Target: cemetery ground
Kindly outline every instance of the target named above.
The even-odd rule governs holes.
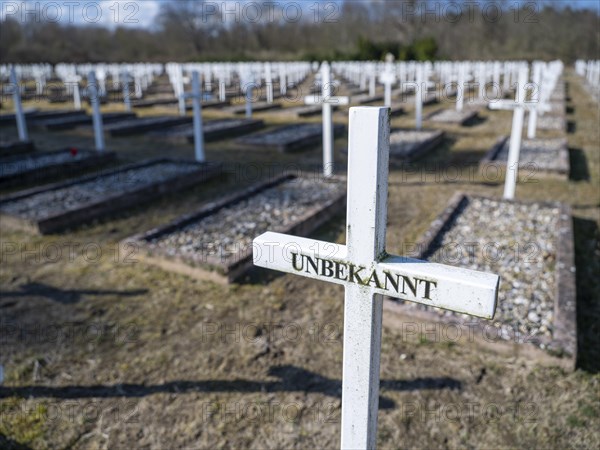
[[[224,174],[220,179],[128,211],[123,215],[57,235],[37,236],[3,230],[0,239],[2,250],[0,305],[3,321],[2,350],[4,382],[0,389],[0,448],[334,448],[338,446],[341,396],[343,287],[299,277],[254,272],[243,282],[226,286],[199,281],[136,262],[136,255],[118,250],[121,239],[165,223],[201,205],[273,175],[288,168],[319,173],[322,157],[319,147],[292,154],[236,147],[234,139],[206,144],[207,160],[224,162]],[[575,76],[567,72],[571,174],[568,179],[533,174],[517,186],[517,199],[561,201],[572,206],[577,276],[578,369],[572,373],[559,367],[555,356],[533,359],[523,345],[491,344],[480,336],[455,338],[455,330],[439,324],[424,324],[384,311],[378,444],[380,448],[507,448],[597,448],[600,444],[599,370],[600,270],[600,143],[598,105],[590,99]],[[390,162],[387,243],[388,251],[400,254],[426,230],[456,191],[501,197],[504,180],[481,177],[476,167],[499,136],[510,130],[511,112],[481,111],[482,121],[472,126],[438,125],[448,133],[444,144],[407,168],[397,161]],[[163,143],[146,136],[107,139],[107,149],[116,151],[123,163],[161,156],[193,158],[193,146]],[[76,130],[60,134],[33,130],[31,136],[42,150],[71,146],[91,147],[92,135]],[[344,216],[339,216],[311,237],[344,242]],[[335,142],[336,168],[345,172],[345,136]],[[413,112],[392,120],[392,127],[413,127]],[[255,114],[272,127],[278,122],[277,114]],[[155,108],[138,114],[176,113],[174,108]],[[347,108],[334,112],[336,122],[347,123]],[[205,119],[222,117],[218,111],[204,110]],[[425,106],[425,116],[445,105]],[[552,132],[539,132],[538,137],[553,136]],[[11,244],[24,248],[8,252]],[[319,116],[305,121],[319,122]]]

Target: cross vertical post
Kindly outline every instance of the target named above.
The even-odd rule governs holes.
[[[88,95],[91,101],[93,110],[93,123],[96,151],[104,151],[105,147],[104,140],[102,116],[100,110],[100,90],[99,90],[95,72],[91,71],[88,75]]]
[[[332,104],[338,104],[340,105],[349,103],[349,97],[344,97],[332,96],[332,88],[331,73],[329,63],[325,61],[321,65],[320,73],[321,75],[321,96],[316,95],[305,97],[305,104],[322,104],[322,135],[323,157],[323,173],[325,177],[332,177],[334,169],[333,144],[334,144],[332,110]]]
[[[349,129],[347,224],[346,242],[349,258],[367,267],[385,251],[387,204],[387,182],[389,151],[389,108],[352,108],[350,112]],[[345,294],[344,321],[343,368],[341,436],[341,448],[346,449],[364,448],[370,449],[375,447],[376,441],[383,296],[368,292],[362,285],[347,286]],[[360,178],[363,183],[355,183]]]
[[[193,71],[192,76],[192,92],[194,133],[195,149],[195,155],[196,161],[203,162],[205,158],[204,153],[204,144],[202,120],[202,115],[201,96],[202,96],[200,80],[199,79],[199,74],[197,71]]]
[[[465,85],[465,67],[463,63],[458,63],[458,70],[457,93],[457,98],[456,111],[462,112],[464,108],[464,102],[466,86]]]
[[[330,177],[333,173],[333,140],[332,117],[332,108],[328,101],[331,96],[331,86],[330,67],[328,62],[323,62],[321,71],[322,93],[323,97],[322,118],[323,153],[323,159],[324,177]]]
[[[532,80],[534,84],[531,97],[531,102],[535,104],[540,101],[540,91],[542,88],[542,75],[541,71],[542,69],[541,64],[538,62],[534,63],[533,70],[533,80]],[[537,108],[534,107],[529,110],[528,125],[527,132],[527,136],[530,140],[536,137],[537,120],[538,113]]]
[[[524,66],[519,69],[517,89],[515,98],[516,106],[513,113],[513,117],[506,171],[504,192],[503,197],[506,199],[514,199],[518,174],[518,166],[521,144],[523,123],[525,110],[524,106],[526,91],[526,86],[528,75],[528,67]]]
[[[131,102],[129,86],[129,75],[127,71],[123,71],[120,78],[121,78],[123,85],[123,97],[125,108],[127,112],[131,111]]]
[[[11,67],[10,78],[11,82],[13,85],[13,100],[15,111],[15,116],[17,125],[19,140],[22,141],[28,141],[28,132],[22,105],[21,101],[20,90],[14,66]]]
[[[415,98],[415,104],[416,126],[416,130],[420,131],[422,128],[422,118],[423,96],[423,73],[424,67],[419,63],[416,68],[416,75]]]

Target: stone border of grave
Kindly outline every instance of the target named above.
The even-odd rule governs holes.
[[[509,136],[501,136],[492,147],[479,162],[479,169],[480,174],[490,166],[495,166],[505,172],[507,163],[495,160],[498,154],[509,139]],[[570,164],[567,138],[551,138],[554,139],[561,139],[565,142],[561,149],[559,159],[560,157],[559,170],[537,169],[533,175],[568,177],[570,172]],[[528,170],[528,163],[519,163],[519,170]]]
[[[64,175],[72,175],[72,171],[81,171],[96,167],[106,165],[116,160],[116,153],[111,151],[104,151],[100,152],[94,150],[78,149],[78,154],[88,154],[85,158],[78,159],[60,164],[54,164],[36,167],[29,170],[5,176],[0,176],[0,188],[6,188],[26,184],[38,183],[44,181]],[[63,153],[69,151],[68,149],[62,149],[57,151],[28,153],[11,157],[3,157],[0,162],[3,164],[19,164],[20,160],[33,156],[43,156]]]
[[[178,217],[170,223],[125,239],[120,242],[121,247],[126,250],[136,249],[136,255],[142,261],[165,270],[189,276],[196,279],[213,281],[222,284],[234,282],[253,267],[253,250],[252,246],[241,253],[233,257],[231,261],[224,261],[218,257],[207,256],[202,264],[180,256],[175,257],[167,255],[163,249],[149,249],[147,242],[162,235],[171,233],[189,224],[211,215],[224,208],[235,204],[274,186],[298,177],[292,173],[285,173],[266,182],[261,182],[230,195],[221,200],[207,204],[192,213]],[[346,207],[346,192],[344,191],[320,207],[314,207],[293,224],[274,231],[302,235],[306,235],[323,225]],[[336,182],[345,183],[345,179],[338,177],[331,177]]]
[[[537,338],[539,343],[544,343],[549,351],[539,349],[533,341],[520,344],[527,346],[526,353],[547,359],[569,370],[574,370],[577,357],[576,287],[574,241],[572,219],[570,206],[557,202],[541,202],[510,200],[502,199],[503,202],[523,204],[537,204],[559,209],[558,235],[556,265],[557,284],[554,303],[553,336],[552,340]],[[419,259],[426,259],[434,249],[436,240],[444,233],[444,229],[449,225],[472,198],[500,200],[495,198],[458,192],[453,195],[448,205],[435,219],[417,242],[418,253],[415,257]],[[386,298],[386,306],[388,310],[429,322],[447,322],[449,317],[443,317],[433,311],[415,310],[393,299]],[[498,345],[500,350],[514,350],[516,341],[512,335],[510,340],[495,339],[492,348]],[[466,321],[478,327],[482,337],[485,327],[491,326],[489,321],[469,317]],[[462,323],[466,320],[457,316],[451,323]]]
[[[14,141],[0,144],[0,157],[2,158],[19,155],[29,154],[35,151],[35,144],[31,141]]]
[[[198,169],[188,173],[178,175],[133,191],[114,196],[106,197],[87,204],[80,208],[62,213],[39,220],[29,220],[0,212],[0,221],[4,227],[13,230],[30,232],[36,234],[49,234],[76,227],[93,220],[105,217],[124,209],[148,202],[153,198],[182,190],[217,176],[222,172],[222,165],[218,163],[199,163],[188,160],[169,158],[155,158],[118,167],[114,170],[100,172],[70,180],[51,184],[18,192],[0,197],[0,204],[14,201],[48,191],[64,188],[105,176],[113,176],[126,171],[151,165],[171,162],[197,165]]]

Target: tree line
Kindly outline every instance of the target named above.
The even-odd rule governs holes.
[[[220,11],[206,0],[179,0],[163,3],[153,26],[146,28],[86,26],[50,22],[29,17],[24,22],[9,16],[0,22],[0,59],[3,63],[62,62],[121,62],[140,61],[157,62],[178,61],[182,62],[264,60],[381,60],[387,52],[394,54],[397,60],[474,59],[561,59],[566,62],[582,59],[598,59],[600,54],[600,17],[596,11],[558,6],[556,2],[520,2],[504,0],[490,2],[423,0],[384,1],[380,0],[332,2],[319,5],[316,10],[306,11],[302,18],[292,17],[288,7],[294,3],[253,2],[255,11],[239,9],[238,15]],[[258,21],[256,11],[264,6],[269,8],[270,16],[262,15]]]

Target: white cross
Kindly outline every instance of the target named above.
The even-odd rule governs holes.
[[[266,100],[269,104],[273,103],[273,89],[272,76],[271,63],[266,61],[265,66],[265,82],[267,90],[266,95]]]
[[[193,105],[193,125],[194,131],[195,153],[195,159],[199,162],[204,162],[205,158],[204,151],[204,143],[202,117],[202,104],[201,106],[202,95],[200,79],[198,71],[192,71],[192,93],[183,95],[184,98],[191,98]]]
[[[377,424],[383,295],[486,318],[493,318],[496,306],[499,279],[496,275],[391,255],[386,252],[387,193],[389,152],[389,107],[353,107],[349,114],[349,134],[347,220],[346,246],[271,232],[265,233],[253,240],[254,264],[261,267],[292,273],[345,286],[341,444],[342,449],[375,449]]]
[[[321,96],[315,95],[304,97],[305,104],[311,105],[318,104],[322,104],[322,126],[323,154],[323,170],[324,176],[329,177],[333,175],[334,164],[333,155],[333,132],[332,109],[332,104],[341,105],[347,105],[349,102],[349,98],[340,96],[332,96],[332,87],[329,64],[326,61],[321,64]]]
[[[15,111],[15,116],[17,125],[19,140],[25,142],[23,141],[28,141],[28,132],[24,113],[21,101],[20,90],[15,69],[12,65],[10,73],[10,79],[12,86],[13,100]]]
[[[415,106],[416,126],[416,130],[422,130],[422,117],[423,99],[423,95],[424,69],[424,65],[418,64],[416,68],[416,75],[415,98]]]
[[[522,132],[525,110],[549,110],[549,105],[542,103],[538,103],[526,102],[528,72],[529,72],[528,66],[525,65],[519,68],[517,87],[514,101],[505,101],[503,100],[489,103],[489,108],[493,110],[513,110],[513,117],[511,129],[508,158],[506,168],[505,184],[503,197],[506,199],[514,199],[518,174],[518,165],[522,136]]]
[[[95,139],[96,151],[104,151],[105,147],[104,143],[103,122],[100,110],[100,90],[96,79],[96,75],[94,71],[88,73],[88,84],[87,88],[89,97],[91,101],[93,110],[93,124]]]
[[[248,119],[252,117],[252,108],[253,94],[253,90],[255,86],[255,80],[254,75],[251,70],[247,70],[240,75],[242,82],[242,89],[245,94],[245,115]]]
[[[384,103],[386,107],[391,107],[392,99],[391,101],[392,93],[392,86],[396,81],[396,74],[393,68],[393,56],[389,54],[386,57],[385,69],[383,73],[379,77],[381,83],[385,85]]]
[[[131,102],[129,86],[129,82],[130,80],[128,72],[124,70],[121,75],[121,79],[123,84],[123,98],[126,112],[127,111],[131,111]]]
[[[73,93],[74,107],[77,111],[81,109],[81,99],[79,85],[79,81],[81,81],[81,77],[75,74],[72,74],[65,79],[66,83],[72,84],[73,89]]]

